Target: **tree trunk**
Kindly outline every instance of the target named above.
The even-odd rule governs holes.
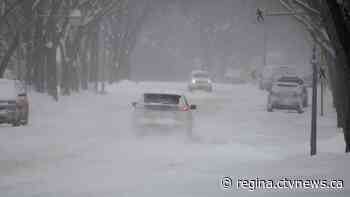
[[[88,64],[87,60],[88,56],[88,52],[87,48],[88,48],[86,39],[83,39],[81,43],[84,46],[81,49],[80,53],[81,67],[81,87],[83,90],[87,90],[88,88]]]
[[[66,54],[62,44],[60,44],[59,49],[60,47],[61,54],[62,66],[61,83],[61,90],[62,90],[61,94],[64,95],[70,95],[69,81],[70,81],[69,63],[70,60],[67,61],[66,56]]]
[[[47,47],[46,46],[47,54],[47,63],[46,61],[47,70],[46,77],[47,75],[46,81],[47,79],[48,91],[49,95],[53,97],[56,101],[58,101],[57,78],[57,65],[56,58],[57,44],[59,44],[54,41],[58,39],[56,33],[55,27],[54,25],[50,25],[48,29],[49,31],[49,38],[47,44],[52,45]]]
[[[92,54],[94,58],[93,59],[94,72],[95,70],[94,74],[93,72],[95,84],[95,89],[96,93],[98,93],[99,85],[98,87],[99,77],[99,59],[98,40],[98,28],[95,33],[94,31],[93,48],[93,54]]]
[[[7,68],[9,61],[10,61],[12,56],[16,50],[19,44],[19,33],[15,33],[17,34],[15,36],[12,43],[9,48],[5,54],[5,55],[0,64],[0,77],[2,77],[4,73],[6,68]]]
[[[346,95],[345,116],[345,124],[343,129],[344,131],[344,135],[346,146],[345,152],[348,153],[350,152],[350,99],[349,92],[346,92],[347,95]],[[349,83],[346,85],[350,85]]]

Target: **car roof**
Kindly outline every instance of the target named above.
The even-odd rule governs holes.
[[[143,95],[148,94],[152,94],[167,95],[181,96],[185,95],[182,92],[173,90],[158,90],[156,91],[148,91],[143,93]]]
[[[292,86],[296,85],[294,86],[299,86],[299,83],[295,82],[289,82],[281,81],[277,81],[277,82],[273,84],[278,85],[294,85]]]
[[[194,70],[190,73],[193,74],[209,74],[209,72],[205,70]]]
[[[285,65],[266,65],[268,66],[264,66],[262,72],[264,73],[268,73],[270,72],[283,74],[284,73],[289,73],[293,74],[297,73],[297,68],[295,66]]]
[[[295,69],[296,67],[297,66],[289,65],[277,65],[279,64],[273,65],[274,64],[271,65],[267,65],[262,68],[269,68],[267,69],[272,68],[283,68],[281,69],[285,68],[290,69]]]

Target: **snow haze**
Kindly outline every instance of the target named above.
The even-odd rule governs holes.
[[[231,176],[235,178],[256,178],[277,179],[281,177],[323,177],[350,181],[347,171],[348,158],[344,157],[344,148],[342,135],[336,128],[335,115],[330,96],[327,92],[325,113],[325,117],[319,117],[318,130],[318,155],[311,158],[309,154],[310,110],[300,114],[290,111],[278,111],[271,113],[266,112],[266,93],[249,84],[245,85],[230,85],[216,84],[214,93],[197,92],[193,93],[187,92],[185,83],[134,82],[126,81],[107,87],[108,94],[100,96],[88,92],[62,99],[57,104],[52,99],[33,92],[30,95],[32,112],[30,125],[26,127],[12,128],[2,124],[0,135],[1,165],[0,170],[0,186],[1,196],[159,196],[248,196],[259,193],[235,189],[223,190],[219,180],[224,176]],[[139,98],[141,93],[155,88],[183,92],[188,96],[190,103],[198,104],[198,110],[194,111],[195,123],[193,140],[188,139],[182,132],[173,131],[155,132],[143,137],[137,136],[132,129],[132,111],[131,102]],[[271,192],[271,196],[295,196],[287,190]],[[337,196],[347,196],[349,190],[346,188],[331,194]],[[313,192],[302,190],[297,194],[303,196],[314,196]]]
[[[274,11],[280,11],[284,8],[275,0],[246,0],[242,1],[222,0],[217,1],[199,0],[188,0],[172,1],[159,1],[153,9],[140,34],[131,59],[132,79],[150,80],[154,79],[163,80],[182,80],[187,79],[188,73],[198,64],[208,67],[219,81],[227,68],[238,68],[248,70],[252,67],[263,66],[264,32],[266,30],[266,48],[267,64],[295,65],[309,70],[311,44],[306,28],[292,17],[285,16],[279,17],[267,17],[263,24],[256,23],[255,9],[259,7]]]
[[[341,80],[331,84],[327,78],[323,91],[324,116],[320,116],[321,100],[321,83],[314,85],[318,88],[317,107],[317,155],[310,156],[312,101],[311,55],[312,43],[306,28],[292,16],[266,17],[263,23],[257,23],[256,9],[260,8],[274,12],[286,11],[279,0],[141,0],[98,1],[92,0],[60,1],[0,1],[0,72],[5,71],[15,79],[27,83],[20,91],[27,91],[29,106],[29,121],[27,125],[17,125],[19,115],[26,106],[26,95],[14,93],[11,101],[2,99],[11,94],[11,87],[0,87],[0,197],[167,197],[274,196],[278,197],[335,196],[350,197],[349,154],[345,154],[344,131],[337,127],[338,118],[334,106],[342,106],[342,98],[333,101],[332,90]],[[251,183],[257,179],[278,181],[283,179],[307,181],[313,180],[338,181],[344,184],[336,188],[259,188]],[[277,80],[276,74],[266,69],[270,66],[282,66],[296,66],[300,76],[288,76],[283,88],[269,89]],[[338,77],[338,67],[346,58],[331,60],[336,66],[326,76]],[[14,4],[17,8],[8,12],[8,18],[3,12]],[[247,188],[241,187],[244,180],[250,181]],[[77,25],[71,22],[72,15]],[[150,93],[149,99],[143,93]],[[6,55],[12,51],[16,55]]]

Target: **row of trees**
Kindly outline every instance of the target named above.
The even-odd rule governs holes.
[[[314,41],[324,53],[325,61],[323,66],[327,71],[327,81],[332,89],[334,105],[337,112],[338,127],[343,128],[346,147],[346,152],[350,152],[350,95],[349,91],[350,87],[350,71],[349,67],[350,63],[350,40],[348,36],[350,32],[350,3],[347,1],[321,0],[314,1],[300,0],[280,0],[281,4],[289,11],[295,13],[304,13],[294,15],[298,21],[305,25]]]
[[[16,77],[31,85],[39,92],[46,92],[58,101],[59,93],[67,95],[80,89],[88,89],[90,84],[94,84],[96,91],[104,91],[104,84],[101,88],[99,84],[107,81],[111,82],[129,77],[129,58],[141,29],[151,10],[152,0],[23,0],[0,0],[0,78],[9,69],[14,70]]]

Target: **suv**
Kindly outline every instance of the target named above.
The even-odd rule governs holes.
[[[269,66],[265,66],[260,74],[259,81],[259,88],[263,90],[267,90],[270,91],[272,86],[274,82],[275,81],[282,76],[294,74],[297,72],[295,67],[286,65],[267,65]]]
[[[207,90],[205,91],[211,92],[212,90],[212,82],[210,78],[209,73],[206,71],[200,70],[196,70],[198,71],[192,71],[190,78],[190,82],[188,86],[188,88],[191,92],[192,91],[196,89],[198,89]]]
[[[308,93],[307,88],[305,84],[303,79],[297,76],[282,76],[284,77],[280,77],[277,81],[279,82],[294,83],[295,83],[299,84],[302,91],[301,95],[302,97],[302,102],[303,107],[307,107],[308,105]]]
[[[149,128],[153,129],[165,127],[168,128],[174,128],[179,127],[183,128],[190,137],[192,134],[192,125],[193,119],[192,114],[192,110],[196,109],[196,105],[190,105],[187,100],[185,96],[181,94],[165,93],[144,93],[141,99],[137,102],[133,102],[132,105],[134,108],[134,115],[133,119],[136,132],[139,134],[145,133]]]
[[[303,113],[303,91],[301,85],[297,83],[293,82],[278,81],[273,84],[268,96],[267,110],[268,112],[272,112],[274,108],[279,109],[293,109],[297,110],[298,113]]]
[[[29,104],[28,100],[27,95],[23,89],[24,88],[20,88],[18,81],[5,79],[0,79],[0,124],[3,123],[12,124],[13,126],[17,126],[24,125],[28,124],[29,110]]]

